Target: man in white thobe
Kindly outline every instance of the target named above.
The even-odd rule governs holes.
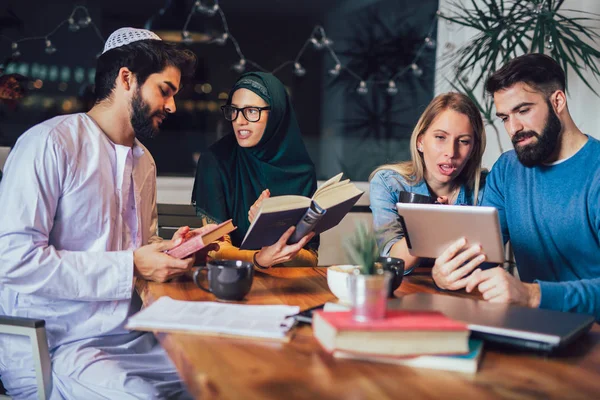
[[[182,75],[191,76],[195,62],[194,54],[163,42],[151,31],[123,28],[111,34],[98,61],[96,81],[97,102],[90,112],[56,117],[35,126],[21,136],[7,159],[0,191],[0,314],[45,319],[52,366],[52,399],[130,399],[185,398],[189,396],[169,359],[152,334],[128,331],[123,327],[129,315],[140,310],[141,302],[134,288],[136,279],[166,280],[183,273],[193,264],[193,258],[178,260],[163,253],[178,244],[187,228],[181,229],[171,242],[157,238],[156,169],[152,156],[136,138],[153,136],[168,113],[176,111],[173,97],[178,91]],[[30,345],[24,337],[0,334],[0,377],[12,398],[35,398],[37,389]]]

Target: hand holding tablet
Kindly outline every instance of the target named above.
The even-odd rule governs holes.
[[[397,207],[409,251],[412,256],[438,258],[454,243],[461,238],[466,238],[468,245],[480,245],[483,252],[486,256],[486,262],[504,263],[504,250],[497,210],[492,207],[440,205],[409,203],[397,203]]]

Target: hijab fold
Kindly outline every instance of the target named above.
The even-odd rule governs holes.
[[[249,148],[239,147],[233,131],[211,146],[207,152],[201,155],[196,172],[192,201],[196,208],[197,215],[210,221],[219,222],[232,218],[234,223],[239,228],[231,234],[232,242],[235,246],[239,246],[249,228],[248,211],[263,191],[268,188],[273,196],[293,194],[310,197],[316,189],[316,178],[315,169],[302,140],[298,123],[288,95],[283,84],[272,74],[257,72],[250,72],[241,76],[231,90],[227,102],[230,106],[233,94],[237,89],[244,88],[250,90],[262,98],[272,108],[268,112],[268,119],[263,136],[256,146]],[[263,110],[261,118],[267,113]],[[245,118],[242,114],[237,118]]]

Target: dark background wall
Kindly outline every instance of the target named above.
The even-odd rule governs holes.
[[[246,57],[255,61],[268,71],[294,58],[317,23],[324,26],[343,62],[368,80],[385,80],[410,62],[425,38],[438,5],[437,0],[423,0],[417,5],[408,0],[328,0],[287,1],[283,0],[224,0],[219,3],[226,15],[231,32],[237,38]],[[352,179],[365,180],[372,169],[381,163],[407,158],[406,141],[419,114],[433,95],[433,72],[435,68],[435,50],[429,50],[418,62],[424,73],[420,78],[408,73],[398,80],[399,93],[391,98],[385,93],[385,85],[371,86],[368,96],[358,96],[355,90],[359,82],[346,72],[332,78],[327,72],[334,64],[328,54],[309,48],[300,61],[307,71],[304,77],[295,77],[289,65],[276,74],[289,89],[304,137],[321,180],[343,170]],[[20,134],[33,125],[58,114],[85,111],[89,108],[96,55],[102,50],[103,44],[90,27],[71,33],[66,24],[51,37],[57,53],[49,55],[44,52],[44,42],[40,40],[20,43],[22,56],[12,62],[7,60],[11,53],[11,39],[47,34],[78,5],[86,6],[104,39],[117,28],[124,26],[142,27],[166,2],[162,0],[51,1],[9,0],[0,4],[0,43],[0,60],[8,72],[18,72],[31,78],[30,89],[26,97],[16,104],[0,104],[0,145],[12,146]],[[177,100],[178,112],[164,122],[160,136],[146,143],[156,159],[160,175],[192,175],[195,167],[195,159],[212,143],[227,132],[229,127],[222,119],[219,110],[223,97],[239,74],[230,67],[239,60],[230,41],[223,46],[202,43],[189,45],[200,60],[194,83],[183,89]],[[174,0],[162,19],[155,19],[155,24],[180,30],[193,1]],[[220,18],[196,15],[191,21],[190,30],[217,36],[222,30]],[[40,89],[33,88],[36,79],[43,81]]]

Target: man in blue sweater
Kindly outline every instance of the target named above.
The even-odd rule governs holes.
[[[498,116],[503,122],[515,149],[501,155],[487,179],[483,205],[497,207],[504,239],[512,243],[521,281],[499,268],[483,270],[477,267],[485,260],[485,250],[476,245],[470,245],[462,239],[453,244],[436,262],[433,272],[434,281],[440,288],[456,290],[464,287],[469,292],[478,287],[484,299],[495,302],[507,302],[542,308],[591,314],[600,320],[600,141],[581,132],[574,123],[568,109],[565,91],[565,74],[559,64],[550,57],[540,54],[528,54],[514,59],[488,78],[485,89],[493,96]]]

